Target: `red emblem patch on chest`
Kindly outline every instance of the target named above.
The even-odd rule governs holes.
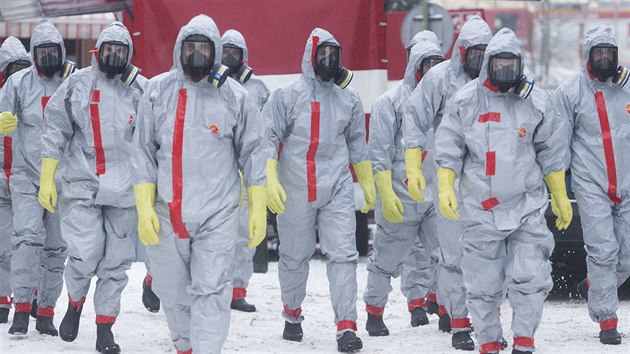
[[[525,137],[527,134],[527,129],[525,127],[521,127],[519,130],[518,137],[521,138]]]
[[[133,121],[133,115],[134,114],[130,113],[128,118],[128,122],[130,125]]]
[[[630,115],[630,103],[628,103],[625,108],[627,113],[629,113]]]
[[[218,125],[213,124],[209,126],[209,128],[213,134],[218,135],[219,131],[218,127],[216,126]]]

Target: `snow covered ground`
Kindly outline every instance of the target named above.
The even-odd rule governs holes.
[[[303,313],[306,319],[303,323],[304,339],[301,343],[286,342],[281,337],[283,322],[280,316],[281,307],[280,294],[277,276],[277,263],[270,263],[268,274],[254,274],[248,294],[248,300],[257,306],[258,312],[252,314],[232,312],[231,331],[224,347],[224,353],[336,353],[335,329],[325,273],[325,261],[312,260],[307,298],[303,306]],[[599,344],[597,337],[598,328],[588,317],[585,303],[581,301],[562,302],[554,301],[546,304],[543,320],[536,337],[537,353],[630,353],[630,347],[630,302],[622,302],[619,312],[620,318],[619,327],[624,337],[622,346],[605,346]],[[361,296],[366,284],[366,258],[361,258],[358,270],[359,295],[357,299],[359,333],[364,343],[363,353],[459,353],[450,347],[450,335],[437,331],[437,317],[433,316],[429,325],[419,328],[410,328],[406,302],[398,290],[400,282],[396,279],[393,283],[394,290],[384,316],[392,334],[388,337],[369,337],[364,329],[366,316]],[[129,273],[131,281],[123,294],[122,312],[114,328],[114,334],[123,351],[127,353],[174,353],[163,314],[153,314],[146,311],[141,302],[141,284],[145,271],[142,263],[135,263]],[[82,314],[82,326],[75,342],[67,343],[55,338],[38,334],[33,319],[28,334],[25,338],[7,335],[9,324],[0,324],[0,353],[94,353],[96,339],[92,298],[93,286]],[[506,337],[511,346],[510,320],[512,313],[506,301],[502,308],[502,320]],[[63,294],[57,302],[55,324],[59,324],[67,306],[67,297]]]

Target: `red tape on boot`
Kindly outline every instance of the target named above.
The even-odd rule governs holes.
[[[38,307],[37,312],[37,316],[45,317],[49,317],[50,318],[54,317],[54,309],[53,307],[49,307],[41,308],[43,307]]]
[[[357,330],[357,325],[355,321],[347,320],[342,320],[338,322],[337,323],[337,330],[338,332],[343,331],[349,329],[351,329],[356,332]]]
[[[145,281],[147,286],[151,288],[152,286],[152,276],[148,273],[146,273]]]
[[[247,290],[244,288],[233,288],[233,291],[232,300],[240,300],[245,298],[247,293]]]
[[[116,317],[115,316],[97,315],[96,318],[96,324],[111,324],[115,323],[116,319]]]
[[[437,304],[437,298],[436,294],[432,293],[431,292],[428,296],[427,294],[426,300],[429,301],[436,302]]]
[[[513,349],[514,348],[518,346],[526,348],[534,348],[534,338],[528,337],[514,337]]]
[[[7,296],[3,296],[1,297],[0,298],[0,305],[12,305],[13,299],[12,297]]]
[[[75,301],[71,298],[69,292],[68,295],[69,302],[74,309],[78,311],[83,305],[85,301],[85,297],[83,297],[77,301]]]
[[[192,354],[192,348],[185,351],[182,351],[178,349],[176,349],[177,354]]]
[[[408,303],[408,308],[409,312],[411,312],[415,309],[418,308],[422,308],[426,310],[426,304],[425,299],[416,299],[409,302]]]
[[[382,317],[384,312],[384,307],[381,308],[367,304],[366,305],[366,311],[370,314],[376,317]]]
[[[606,320],[599,322],[600,328],[603,332],[605,330],[616,329],[618,324],[618,319],[616,318],[613,318]]]
[[[480,354],[484,354],[489,353],[498,352],[501,350],[501,346],[499,342],[489,342],[480,345]]]
[[[451,319],[451,327],[455,329],[470,328],[470,319],[468,318],[458,318],[456,319]]]
[[[288,305],[284,305],[284,313],[290,317],[297,319],[299,319],[302,311],[301,307],[296,308],[298,309],[292,310],[290,309]]]
[[[16,303],[15,306],[15,312],[28,312],[30,313],[32,308],[32,304],[30,303]]]

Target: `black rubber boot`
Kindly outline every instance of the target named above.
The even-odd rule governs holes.
[[[503,335],[499,341],[500,346],[501,350],[503,350],[507,348],[508,346],[508,344],[505,338],[504,339]]]
[[[71,303],[68,303],[68,308],[66,313],[60,325],[59,332],[60,338],[65,341],[70,342],[74,341],[78,334],[79,327],[81,314],[82,310],[82,306],[77,309],[73,307]]]
[[[28,331],[29,319],[29,312],[15,312],[14,314],[12,326],[9,329],[8,333],[15,335],[26,335]]]
[[[361,339],[352,331],[346,331],[338,340],[337,338],[338,350],[340,352],[355,352],[360,350],[363,346]]]
[[[30,316],[35,319],[37,319],[38,315],[37,316],[38,304],[37,298],[34,298],[32,302],[31,310],[30,312]]]
[[[302,341],[303,333],[302,328],[300,323],[291,323],[287,321],[285,321],[285,325],[283,333],[283,339],[291,341],[300,342]]]
[[[410,322],[412,327],[417,327],[421,325],[427,325],[429,322],[426,312],[423,308],[419,307],[416,307],[411,313],[411,320]]]
[[[110,354],[116,354],[120,353],[120,346],[116,343],[115,343],[113,334],[111,330],[113,324],[112,323],[108,324],[97,324],[97,333],[96,350],[101,353]]]
[[[602,344],[611,345],[617,345],[621,344],[621,337],[619,333],[616,328],[605,330],[600,331],[599,335],[600,341]]]
[[[513,349],[512,352],[512,354],[532,354],[532,351],[523,351],[515,349]]]
[[[53,317],[38,316],[36,322],[36,330],[41,334],[45,334],[53,336],[58,336],[58,332],[53,322]]]
[[[256,308],[254,304],[250,304],[243,298],[244,299],[233,300],[231,301],[230,308],[234,310],[245,312],[256,312]]]
[[[143,304],[148,311],[154,313],[158,312],[160,308],[160,300],[147,283],[147,279],[145,275],[143,282],[143,287],[142,300]]]
[[[457,332],[452,335],[452,347],[456,349],[462,350],[471,351],[475,349],[475,344],[473,340],[470,336],[470,332]]]
[[[9,308],[0,308],[0,323],[7,323],[8,321],[8,317],[10,310]]]
[[[429,300],[426,301],[427,308],[426,313],[427,311],[427,314],[437,315],[439,310],[439,306],[436,302]]]
[[[445,313],[444,315],[440,316],[439,317],[438,327],[440,331],[447,333],[450,333],[452,328],[451,327],[451,319],[449,315]]]
[[[369,336],[389,336],[389,331],[383,320],[382,316],[378,317],[368,313],[366,325],[366,331],[368,331]]]
[[[583,299],[588,300],[588,287],[586,279],[583,279],[577,286],[577,290],[580,295]]]

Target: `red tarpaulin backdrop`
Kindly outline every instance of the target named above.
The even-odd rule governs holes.
[[[386,69],[385,56],[385,15],[383,0],[313,0],[305,1],[268,0],[262,1],[240,0],[133,0],[133,20],[125,13],[124,20],[132,35],[136,52],[133,63],[143,69],[143,75],[151,77],[168,70],[173,65],[172,52],[179,29],[197,14],[206,14],[213,18],[222,33],[229,28],[239,30],[245,37],[250,54],[250,64],[258,75],[288,74],[301,72],[300,64],[307,38],[313,28],[320,27],[329,30],[342,45],[342,64],[353,70]]]

